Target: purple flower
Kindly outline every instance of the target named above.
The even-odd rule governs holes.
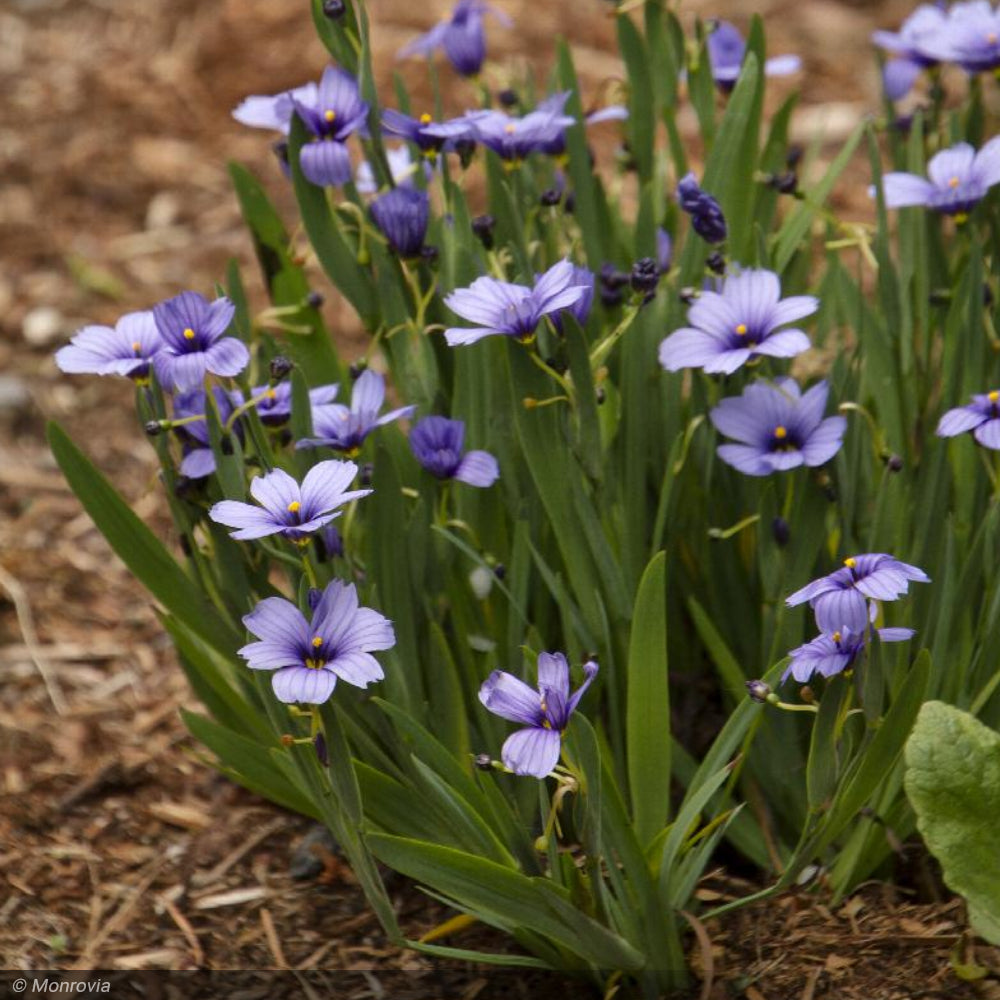
[[[963,220],[979,201],[984,198],[989,188],[1000,182],[1000,136],[990,140],[978,153],[970,144],[962,143],[938,153],[929,161],[927,169],[929,180],[910,173],[890,172],[883,176],[883,190],[886,207],[891,209],[921,205]],[[869,195],[875,198],[875,187],[869,187]]]
[[[939,30],[930,33],[921,40],[921,51],[929,58],[956,63],[971,74],[992,70],[1000,66],[1000,11],[994,9],[987,0],[970,0],[953,4],[947,12],[946,20]]]
[[[70,343],[56,352],[55,361],[61,372],[73,374],[119,375],[128,377],[139,383],[148,382],[152,358],[162,349],[163,345],[152,311],[143,311],[123,315],[113,327],[94,325],[84,327],[75,334]]]
[[[512,117],[496,110],[471,112],[466,117],[473,127],[477,141],[492,150],[506,162],[516,165],[532,153],[564,149],[564,130],[576,123],[576,119],[563,113],[571,92],[566,91],[547,98],[532,112],[520,118]]]
[[[194,417],[199,418],[182,424],[175,429],[182,443],[183,456],[179,471],[182,475],[191,479],[205,478],[215,472],[216,466],[215,457],[210,445],[210,438],[206,418],[206,392],[201,388],[178,394],[173,398],[173,417],[176,421]],[[212,392],[220,421],[225,424],[236,408],[243,404],[244,400],[238,391],[226,391],[219,386],[214,386]],[[237,437],[242,440],[243,432],[241,423],[237,419],[234,428]]]
[[[504,13],[480,0],[458,0],[450,17],[413,41],[400,50],[397,57],[404,58],[415,55],[431,56],[437,48],[442,48],[456,71],[465,76],[474,76],[479,73],[485,58],[486,48],[483,24],[484,15],[489,12],[503,25],[509,27],[512,22]]]
[[[412,415],[417,407],[411,405],[393,410],[386,414],[378,416],[385,399],[385,383],[382,375],[367,368],[358,378],[353,387],[350,407],[335,403],[314,407],[313,412],[313,428],[315,437],[297,442],[296,447],[303,448],[325,446],[354,457],[358,452],[365,438],[377,427]]]
[[[294,109],[314,138],[313,142],[303,145],[300,155],[300,165],[303,175],[312,183],[319,186],[345,184],[351,179],[351,166],[346,141],[352,133],[365,131],[369,105],[361,98],[357,82],[347,71],[330,66],[326,68],[315,93],[292,97]]]
[[[869,636],[869,630],[864,625],[859,632],[846,628],[822,634],[809,642],[790,651],[791,661],[782,675],[780,684],[790,676],[800,683],[805,683],[816,673],[828,678],[851,667],[866,646]],[[871,629],[883,643],[909,640],[916,632],[908,628]]]
[[[394,149],[387,149],[386,154],[393,184],[397,186],[411,185],[415,174],[418,168],[412,159],[408,148],[404,145]],[[355,178],[355,183],[359,193],[368,195],[374,194],[379,190],[371,164],[367,161],[363,161],[358,167]],[[431,175],[429,163],[424,163],[424,174],[429,180]]]
[[[209,510],[209,516],[218,523],[237,529],[231,536],[238,540],[249,540],[279,533],[294,542],[307,542],[309,535],[343,513],[340,508],[352,501],[370,494],[370,489],[347,491],[347,487],[357,475],[358,467],[352,462],[331,460],[318,463],[306,475],[301,485],[283,470],[275,469],[263,476],[253,478],[249,491],[261,506],[230,500],[218,502]]]
[[[392,109],[385,109],[382,114],[382,127],[386,133],[403,138],[415,144],[423,153],[434,155],[441,151],[452,149],[456,141],[474,139],[475,135],[472,125],[466,116],[442,122],[435,122],[430,114],[424,113],[418,119]]]
[[[782,299],[778,276],[770,271],[749,269],[725,278],[721,293],[705,290],[688,311],[689,327],[679,329],[662,341],[659,350],[660,364],[669,371],[698,366],[708,373],[732,373],[754,356],[792,357],[811,347],[809,339],[802,330],[778,328],[815,313],[820,303],[812,296],[798,296]]]
[[[656,239],[657,251],[656,258],[658,270],[661,275],[666,274],[670,269],[672,263],[673,249],[673,243],[670,234],[663,227],[658,227],[656,231]]]
[[[449,346],[467,345],[492,335],[513,336],[525,342],[530,340],[543,316],[574,306],[589,291],[585,285],[575,283],[577,279],[576,267],[568,260],[563,260],[541,275],[531,288],[483,276],[477,279],[467,288],[456,290],[446,297],[445,304],[460,317],[481,325],[475,328],[449,328],[444,332]],[[592,283],[589,290],[593,294]]]
[[[971,404],[950,410],[943,415],[936,430],[937,436],[952,437],[972,430],[974,439],[981,445],[992,450],[1000,450],[1000,391],[994,390],[986,394],[973,395]]]
[[[721,90],[728,91],[733,88],[740,74],[746,53],[746,44],[738,29],[729,22],[720,20],[707,37],[706,44],[713,78],[716,84]],[[782,76],[797,72],[801,67],[801,61],[797,55],[783,55],[766,60],[763,73],[769,76]]]
[[[587,115],[584,120],[585,127],[609,121],[620,121],[628,119],[629,115],[628,109],[621,105],[609,105]],[[561,128],[552,140],[540,144],[534,151],[555,157],[560,157],[566,154],[566,126]],[[562,113],[569,93],[555,95],[538,105],[535,113],[547,110],[550,106]],[[575,119],[569,123],[575,123]]]
[[[310,82],[302,86],[273,95],[254,95],[246,97],[232,112],[232,117],[238,122],[246,126],[281,132],[286,135],[290,130],[290,123],[295,110],[295,99],[311,105],[315,103],[318,90],[316,83]]]
[[[819,382],[803,395],[793,378],[779,378],[772,384],[759,381],[747,387],[741,396],[723,399],[710,413],[711,420],[719,432],[742,443],[720,445],[716,452],[725,462],[747,475],[762,476],[804,465],[814,467],[829,461],[840,448],[847,421],[841,415],[823,419],[829,388],[825,381]]]
[[[275,670],[272,682],[275,696],[284,703],[322,704],[331,696],[338,679],[361,688],[384,677],[383,670],[370,651],[390,649],[396,644],[391,622],[373,609],[359,607],[355,586],[335,579],[324,589],[308,621],[296,606],[284,598],[270,597],[260,602],[243,620],[248,630],[261,641],[247,644],[238,651],[251,669]]]
[[[249,362],[249,352],[245,344],[236,338],[224,336],[235,314],[235,307],[228,298],[222,297],[210,302],[198,293],[187,291],[156,305],[152,311],[164,348],[154,356],[154,365],[158,381],[169,391],[185,391],[199,387],[208,373],[226,377],[237,376]]]
[[[487,709],[500,717],[527,726],[509,736],[502,747],[501,756],[506,767],[516,774],[544,778],[553,770],[560,757],[562,735],[579,701],[598,671],[598,664],[591,660],[583,665],[585,680],[571,696],[569,686],[569,667],[564,653],[542,653],[537,657],[538,685],[536,691],[510,673],[494,670],[479,691],[479,699]]]
[[[403,258],[414,258],[420,255],[426,234],[429,220],[429,198],[426,190],[405,186],[401,186],[392,189],[374,199],[370,206],[371,215],[376,225],[397,255]]]
[[[255,406],[262,423],[268,426],[280,426],[290,418],[292,406],[292,387],[290,382],[284,381],[272,386],[261,385],[251,390],[252,397],[257,399]],[[316,407],[332,403],[339,391],[338,384],[330,384],[309,390],[309,399],[314,413]]]
[[[409,441],[413,454],[424,468],[440,479],[454,479],[476,487],[489,487],[496,481],[500,473],[496,457],[484,451],[463,451],[465,427],[462,421],[449,419],[439,416],[429,416],[418,421],[411,431]]]
[[[937,64],[938,59],[928,53],[928,45],[933,45],[934,39],[945,31],[947,20],[945,11],[935,4],[922,4],[914,10],[901,26],[898,32],[880,30],[872,33],[872,43],[894,56],[886,62],[883,71],[883,80],[887,97],[893,101],[901,99],[909,92],[922,70]]]
[[[885,553],[868,553],[846,558],[841,568],[810,583],[787,598],[786,605],[792,607],[809,601],[815,613],[818,627],[826,633],[847,629],[856,633],[861,632],[874,617],[877,609],[868,606],[868,600],[893,601],[907,592],[909,581],[930,582],[929,577],[919,568],[902,562]]]
[[[728,233],[726,221],[718,201],[711,195],[701,189],[693,173],[689,173],[678,182],[676,194],[681,209],[691,217],[692,227],[698,235],[712,245],[724,242]]]

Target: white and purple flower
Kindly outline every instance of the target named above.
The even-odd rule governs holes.
[[[864,626],[858,631],[847,628],[822,633],[811,641],[790,651],[790,663],[782,675],[780,683],[791,677],[799,683],[806,683],[816,674],[829,678],[850,668],[865,649],[872,632],[883,642],[908,641],[915,633],[914,629],[897,627],[870,629]]]
[[[127,377],[138,383],[148,382],[152,360],[164,345],[151,310],[124,314],[113,327],[94,325],[85,326],[74,334],[70,343],[55,352],[55,362],[62,372],[72,374],[117,375]]]
[[[821,632],[848,631],[861,634],[878,610],[867,601],[893,601],[907,593],[909,582],[931,582],[927,574],[916,566],[904,563],[885,553],[866,553],[846,558],[841,568],[808,584],[788,597],[785,604],[791,608],[809,600]]]
[[[373,220],[393,251],[401,258],[408,259],[420,257],[429,224],[430,208],[429,197],[426,190],[406,185],[393,188],[374,199],[369,208]]]
[[[252,95],[245,98],[232,112],[233,119],[246,126],[279,132],[285,135],[289,133],[291,120],[294,114],[296,99],[310,105],[315,103],[318,89],[316,83],[310,82],[301,86],[273,95]]]
[[[187,391],[201,386],[207,373],[225,377],[234,377],[243,371],[249,361],[249,350],[241,340],[225,335],[235,314],[235,307],[227,297],[221,297],[211,302],[196,292],[187,291],[154,306],[153,314],[164,347],[154,356],[154,366],[159,383],[169,391]]]
[[[582,696],[598,672],[598,665],[594,660],[583,664],[584,681],[574,693],[570,693],[569,667],[564,653],[539,653],[537,664],[538,684],[536,690],[507,672],[494,670],[479,691],[479,699],[488,710],[504,719],[522,724],[526,727],[511,734],[502,745],[501,757],[506,767],[516,774],[544,778],[554,769],[560,757],[562,735]]]
[[[315,92],[300,91],[291,95],[294,109],[315,140],[302,146],[300,157],[300,167],[307,180],[318,186],[341,185],[351,180],[351,163],[346,141],[354,132],[365,134],[369,105],[361,97],[357,81],[352,75],[339,68],[327,66]]]
[[[360,607],[354,585],[333,580],[319,596],[309,621],[289,600],[272,596],[263,600],[243,620],[249,632],[260,640],[246,645],[238,651],[251,669],[275,671],[272,681],[274,693],[284,703],[322,704],[329,699],[339,679],[360,688],[383,678],[382,668],[370,652],[392,648],[396,642],[391,622],[373,609]]]
[[[928,178],[904,172],[889,172],[882,177],[882,186],[886,207],[890,209],[913,206],[924,206],[962,221],[985,196],[990,188],[1000,182],[1000,136],[991,139],[977,153],[972,146],[964,142],[936,154],[927,164]],[[870,196],[875,197],[875,187],[869,189]]]
[[[182,422],[175,430],[182,443],[183,458],[179,470],[182,476],[192,479],[199,479],[214,474],[216,467],[215,455],[210,445],[210,437],[206,417],[207,396],[204,389],[200,388],[173,396],[173,419]],[[219,386],[214,386],[212,392],[219,419],[224,424],[229,420],[233,413],[245,401],[238,390],[227,391]],[[234,426],[234,433],[242,440],[244,430],[238,418]]]
[[[994,390],[984,394],[975,394],[970,404],[947,411],[941,418],[936,430],[937,435],[943,437],[952,437],[971,431],[976,442],[990,450],[1000,450],[1000,391]]]
[[[296,543],[308,542],[308,536],[342,514],[346,504],[370,494],[372,489],[347,490],[359,471],[356,464],[348,461],[329,460],[321,462],[309,470],[301,484],[281,469],[276,469],[251,481],[250,492],[259,506],[238,501],[228,500],[217,502],[208,513],[213,521],[234,529],[232,537],[238,540],[249,540],[279,534]]]
[[[727,21],[719,20],[707,37],[706,43],[713,79],[720,90],[727,91],[732,90],[742,70],[746,52],[746,43],[736,26]],[[793,74],[801,68],[801,59],[794,55],[782,55],[766,60],[764,67],[764,74],[770,76],[781,76]]]
[[[717,431],[741,443],[720,445],[716,453],[727,463],[746,475],[763,476],[801,466],[815,467],[829,461],[841,447],[847,421],[841,415],[823,419],[829,388],[825,381],[821,381],[803,394],[792,378],[779,378],[772,384],[759,381],[748,386],[741,396],[723,399],[709,414]]]
[[[593,285],[579,284],[577,270],[569,260],[562,260],[541,275],[530,288],[484,276],[477,279],[468,288],[458,289],[445,298],[445,304],[455,313],[479,326],[472,328],[450,328],[445,331],[446,342],[451,346],[468,345],[492,335],[516,337],[523,342],[531,340],[542,317],[573,307],[588,294],[593,295]]]
[[[926,55],[939,61],[956,63],[971,74],[993,70],[1000,67],[1000,9],[996,9],[986,0],[967,0],[953,4],[948,10],[944,22],[939,30],[928,34],[921,42],[921,49]]]
[[[899,100],[910,91],[918,76],[924,69],[937,65],[939,58],[929,53],[928,48],[940,34],[946,30],[947,17],[944,8],[935,4],[920,4],[903,23],[898,32],[879,30],[872,33],[871,39],[874,44],[892,56],[883,67],[883,81],[887,97],[893,101]]]
[[[820,302],[812,296],[796,296],[782,299],[779,277],[770,271],[749,269],[726,277],[720,292],[704,291],[688,311],[689,327],[679,329],[662,341],[659,350],[659,363],[670,372],[693,367],[701,368],[707,373],[731,374],[753,357],[764,355],[783,358],[793,357],[811,347],[808,336],[800,329],[782,327],[815,313]]]
[[[454,479],[472,486],[483,488],[491,486],[499,476],[499,468],[496,457],[482,450],[464,451],[465,426],[463,422],[439,416],[428,416],[418,421],[410,432],[409,441],[412,452],[422,467],[440,479]]]
[[[561,152],[565,147],[565,130],[576,123],[576,119],[564,113],[565,105],[570,97],[571,91],[565,91],[551,96],[539,104],[535,110],[520,118],[510,116],[497,110],[487,110],[468,113],[466,117],[473,128],[477,141],[493,151],[508,164],[516,165],[533,153]]]
[[[382,375],[368,369],[361,373],[353,387],[350,407],[337,403],[314,407],[312,413],[314,437],[297,441],[296,448],[304,448],[325,446],[344,453],[349,457],[355,457],[365,439],[375,428],[412,415],[416,409],[415,405],[404,406],[379,416],[385,397],[385,381]]]
[[[255,407],[262,423],[267,426],[279,426],[290,420],[292,407],[292,387],[290,382],[283,381],[271,386],[264,385],[255,387],[251,390],[252,397],[256,400]],[[334,402],[339,390],[339,384],[329,384],[309,390],[308,394],[312,412],[318,407]]]
[[[458,0],[449,17],[399,51],[398,59],[416,55],[431,56],[438,48],[442,49],[456,71],[465,76],[476,76],[480,71],[486,55],[484,16],[488,13],[506,27],[510,27],[512,23],[506,14],[480,0]]]

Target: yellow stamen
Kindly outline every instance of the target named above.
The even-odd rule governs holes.
[[[961,212],[954,215],[954,219],[957,225],[961,225],[965,224],[968,220],[968,213]]]
[[[302,504],[298,501],[293,501],[288,505],[287,510],[292,513],[296,513],[300,508]]]
[[[267,398],[272,400],[276,398],[276,390],[272,388],[267,390],[266,394]]]
[[[421,125],[426,125],[430,124],[432,120],[432,116],[428,113],[423,113],[419,119]]]
[[[835,643],[839,643],[842,637],[841,632],[837,631],[833,633],[831,637]]]
[[[324,117],[327,122],[331,123],[335,120],[336,116],[336,112],[331,109],[327,109],[324,113]]]
[[[957,188],[960,183],[960,179],[956,176],[952,176],[948,182],[948,186],[953,189]]]
[[[136,355],[141,355],[141,345],[139,341],[133,341],[131,346],[133,351]]]
[[[324,661],[319,659],[307,658],[304,665],[309,669],[320,669],[324,666]]]
[[[783,426],[780,425],[775,428],[774,433],[774,437],[778,440],[784,440],[787,436],[787,429]]]
[[[184,338],[188,340],[192,340],[196,337],[195,331],[189,327],[184,329],[183,334]]]
[[[746,324],[740,323],[735,329],[736,334],[742,336],[747,333],[747,328]]]
[[[505,126],[504,130],[506,134],[511,135],[516,132],[516,126],[514,123],[510,123]]]
[[[312,644],[314,648],[319,648],[323,643],[323,638],[320,636],[315,636],[312,640]]]
[[[854,569],[857,565],[856,561],[853,557],[849,557],[844,560],[844,564],[847,568]]]
[[[988,396],[989,401],[993,404],[997,404],[1000,399],[1000,391],[994,390],[989,393]]]

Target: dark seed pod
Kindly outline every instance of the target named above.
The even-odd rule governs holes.
[[[497,93],[497,98],[500,104],[507,108],[514,108],[519,104],[520,99],[517,93],[513,89],[507,88]]]
[[[269,365],[269,371],[270,377],[273,382],[279,382],[290,374],[294,367],[294,363],[287,357],[283,355],[277,355],[271,361]]]
[[[346,11],[346,5],[344,0],[324,0],[322,7],[324,15],[331,20],[338,20],[343,17]]]
[[[788,522],[783,518],[779,516],[773,519],[772,524],[772,533],[776,544],[780,547],[784,547],[788,544],[790,537],[790,528]]]
[[[493,231],[496,224],[495,218],[491,215],[486,214],[475,217],[471,221],[472,230],[479,239],[485,249],[489,250],[493,248],[494,243],[493,238]]]
[[[488,771],[492,769],[493,763],[492,757],[488,754],[483,753],[475,756],[474,761],[474,766],[478,769],[484,771]]]
[[[549,188],[542,192],[539,199],[542,206],[547,207],[552,207],[556,206],[560,203],[562,196],[560,191],[555,188]]]
[[[656,261],[651,257],[645,257],[635,261],[630,274],[630,283],[633,290],[646,294],[655,291],[660,278],[660,272]]]
[[[310,308],[317,309],[321,308],[324,303],[324,297],[321,293],[314,291],[310,291],[306,297],[306,303]]]

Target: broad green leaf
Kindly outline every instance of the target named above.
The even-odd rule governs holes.
[[[996,823],[1000,812],[1000,735],[966,712],[938,701],[924,703],[905,749],[905,789],[917,815],[917,825],[929,849],[941,863],[946,884],[967,899],[972,927],[992,944],[1000,945],[1000,853],[997,849]]]

